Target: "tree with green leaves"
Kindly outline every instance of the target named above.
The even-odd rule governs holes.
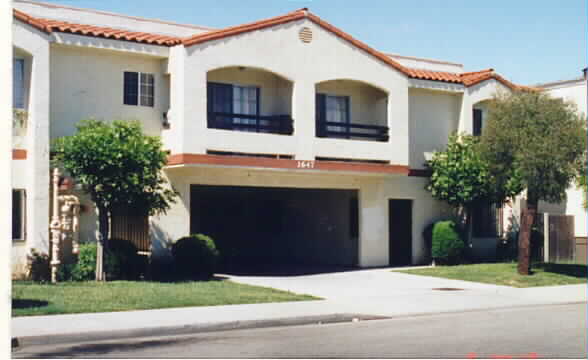
[[[462,219],[466,224],[468,242],[472,240],[470,228],[471,220],[471,209],[477,203],[489,199],[489,182],[488,165],[482,158],[478,149],[479,143],[478,138],[467,134],[452,134],[449,138],[447,148],[443,151],[435,152],[431,160],[426,163],[432,171],[427,188],[435,199],[444,201],[458,210],[463,215]]]
[[[588,181],[587,177],[588,173],[588,159],[586,158],[588,155],[588,151],[580,161],[578,165],[578,169],[579,173],[576,180],[576,185],[578,189],[582,191],[583,195],[583,200],[582,205],[585,210],[588,210]]]
[[[586,119],[579,114],[573,103],[554,98],[544,93],[536,91],[519,91],[511,93],[498,93],[489,104],[487,123],[481,138],[482,157],[489,163],[489,172],[494,188],[491,192],[494,199],[505,198],[509,192],[527,190],[526,208],[521,217],[519,240],[518,272],[526,276],[530,271],[530,242],[531,228],[535,218],[539,201],[559,202],[565,199],[565,191],[576,179],[580,171],[579,167],[586,152]]]
[[[122,209],[129,211],[138,210],[145,214],[152,215],[165,212],[175,200],[177,193],[168,187],[162,172],[167,156],[158,137],[144,135],[139,121],[116,120],[111,123],[95,120],[83,120],[77,126],[77,132],[73,135],[60,138],[54,141],[52,150],[55,162],[63,168],[82,185],[84,191],[90,195],[98,210],[99,235],[97,253],[96,280],[104,280],[104,249],[108,247],[108,229],[113,212]]]

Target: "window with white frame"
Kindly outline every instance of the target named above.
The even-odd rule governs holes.
[[[12,189],[12,237],[13,241],[21,241],[25,240],[25,218],[26,214],[25,210],[26,198],[26,194],[24,189]]]
[[[14,58],[13,61],[13,108],[18,109],[25,109],[25,96],[24,59],[20,58]]]
[[[154,75],[149,73],[133,72],[124,72],[124,88],[123,103],[127,105],[136,105],[154,107]]]

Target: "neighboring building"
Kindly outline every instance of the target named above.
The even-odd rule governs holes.
[[[543,213],[574,215],[574,231],[576,238],[587,238],[587,220],[588,214],[583,205],[586,195],[580,187],[576,186],[572,186],[566,192],[567,197],[566,201],[559,204],[540,203],[538,211]],[[587,106],[588,97],[587,90],[587,68],[583,69],[583,76],[573,79],[535,85],[540,88],[552,96],[576,103],[579,112],[584,116],[588,115]]]
[[[27,1],[14,1],[14,106],[28,113],[26,124],[15,124],[13,163],[14,210],[13,257],[16,265],[24,263],[24,257],[29,248],[49,250],[49,140],[75,132],[75,124],[83,118],[114,119],[140,119],[147,134],[160,136],[171,155],[164,173],[181,197],[165,216],[149,218],[152,255],[165,255],[171,241],[194,232],[205,232],[254,261],[275,261],[358,266],[362,267],[419,264],[429,261],[422,233],[429,223],[451,215],[451,208],[433,199],[426,190],[425,154],[443,149],[451,132],[478,133],[483,128],[484,104],[496,91],[519,88],[490,69],[467,73],[460,64],[380,53],[304,9],[262,21],[220,30]],[[81,241],[95,240],[96,220],[93,205],[85,197],[81,223]],[[480,226],[486,236],[497,235],[487,226]],[[479,246],[495,247],[495,240]]]

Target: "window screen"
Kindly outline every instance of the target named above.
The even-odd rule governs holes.
[[[154,74],[140,73],[140,106],[147,106],[154,107]]]

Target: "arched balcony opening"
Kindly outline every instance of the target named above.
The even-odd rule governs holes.
[[[234,66],[212,70],[207,73],[207,119],[209,128],[237,131],[291,135],[293,132],[292,105],[293,83],[280,75],[262,69],[240,66]]]
[[[379,88],[363,82],[345,79],[339,79],[320,82],[315,85],[316,101],[315,115],[316,119],[316,137],[386,142],[389,138],[388,117],[388,94]]]

